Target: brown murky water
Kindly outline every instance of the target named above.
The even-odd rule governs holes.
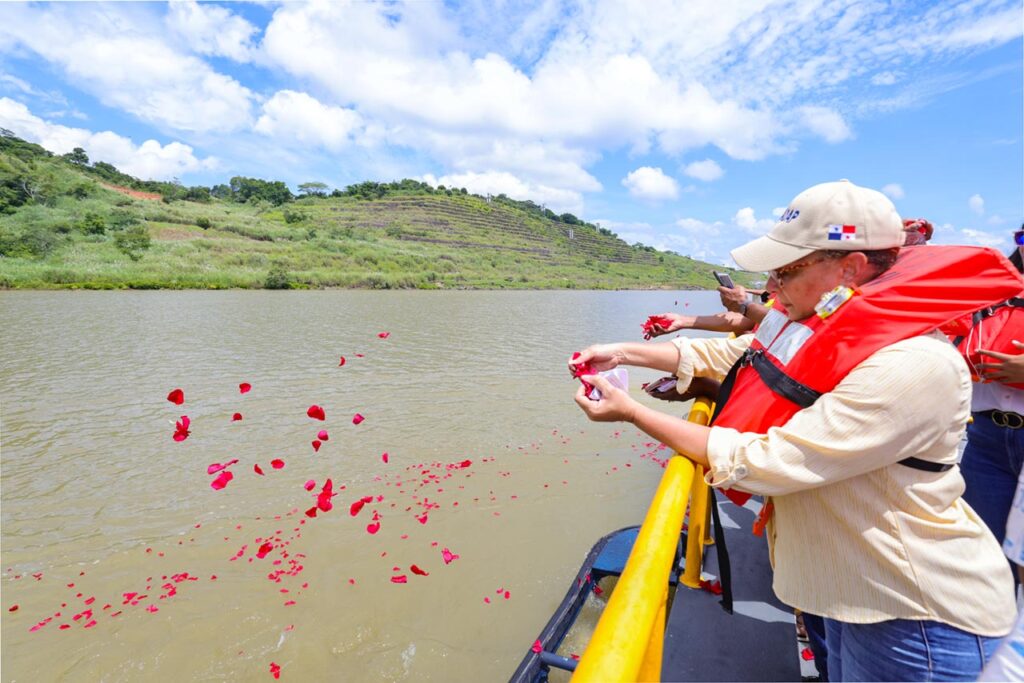
[[[271,662],[281,666],[281,680],[412,681],[500,681],[510,675],[560,600],[591,544],[605,532],[640,521],[660,476],[664,453],[634,431],[588,423],[575,406],[564,362],[571,351],[596,341],[639,338],[639,325],[649,313],[717,309],[717,295],[705,292],[330,292],[0,292],[0,498],[2,502],[2,677],[4,681],[271,680]],[[207,466],[237,458],[233,480],[221,491],[211,489]],[[306,518],[327,476],[335,485],[334,509]],[[174,418],[189,415],[193,434],[180,444],[172,440]],[[186,403],[178,408],[164,398],[175,387],[184,388]],[[331,434],[317,454],[309,443],[322,428]],[[310,404],[325,406],[325,423],[306,417]],[[353,518],[349,506],[364,495],[375,497]],[[654,374],[632,373],[633,394]],[[443,547],[460,556],[446,565]],[[381,530],[367,533],[376,512]],[[240,382],[252,383],[251,393],[239,394]]]

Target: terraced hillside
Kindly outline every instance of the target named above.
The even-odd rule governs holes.
[[[341,191],[330,197],[307,197],[277,205],[255,197],[242,201],[211,196],[218,188],[186,188],[127,180],[131,188],[110,182],[111,172],[98,179],[95,168],[84,168],[27,143],[3,138],[0,145],[0,193],[0,213],[0,277],[0,288],[308,288],[327,287],[400,288],[712,288],[711,266],[679,255],[627,244],[611,233],[567,215],[557,217],[529,202],[481,197],[456,190],[434,190],[412,180],[376,188],[379,197],[368,198]],[[25,186],[33,192],[2,201]],[[196,199],[170,199],[169,193]]]

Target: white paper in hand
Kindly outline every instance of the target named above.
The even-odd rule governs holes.
[[[629,378],[627,369],[623,367],[616,367],[614,369],[597,373],[601,376],[608,380],[611,385],[628,393]],[[592,400],[599,400],[603,397],[601,391],[595,386],[587,397]]]

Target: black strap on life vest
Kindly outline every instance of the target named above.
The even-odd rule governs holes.
[[[1024,307],[1024,298],[1018,297],[1014,297],[1004,302],[991,307],[986,308],[976,312],[972,316],[972,328],[976,326],[985,319],[994,315],[997,310],[1003,307]],[[952,342],[955,347],[959,347],[966,337],[962,335],[953,338]]]

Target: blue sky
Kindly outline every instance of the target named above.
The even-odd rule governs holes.
[[[463,2],[200,3],[0,3],[0,125],[61,154],[76,146],[137,176],[211,185],[237,175],[342,186],[359,181],[410,178],[535,201],[613,229],[622,237],[712,261],[728,262],[728,250],[767,231],[791,198],[814,183],[844,178],[887,192],[905,217],[926,217],[938,226],[935,241],[1010,247],[1012,230],[1024,220],[1024,7],[1017,1],[871,2],[846,0],[575,2]]]

